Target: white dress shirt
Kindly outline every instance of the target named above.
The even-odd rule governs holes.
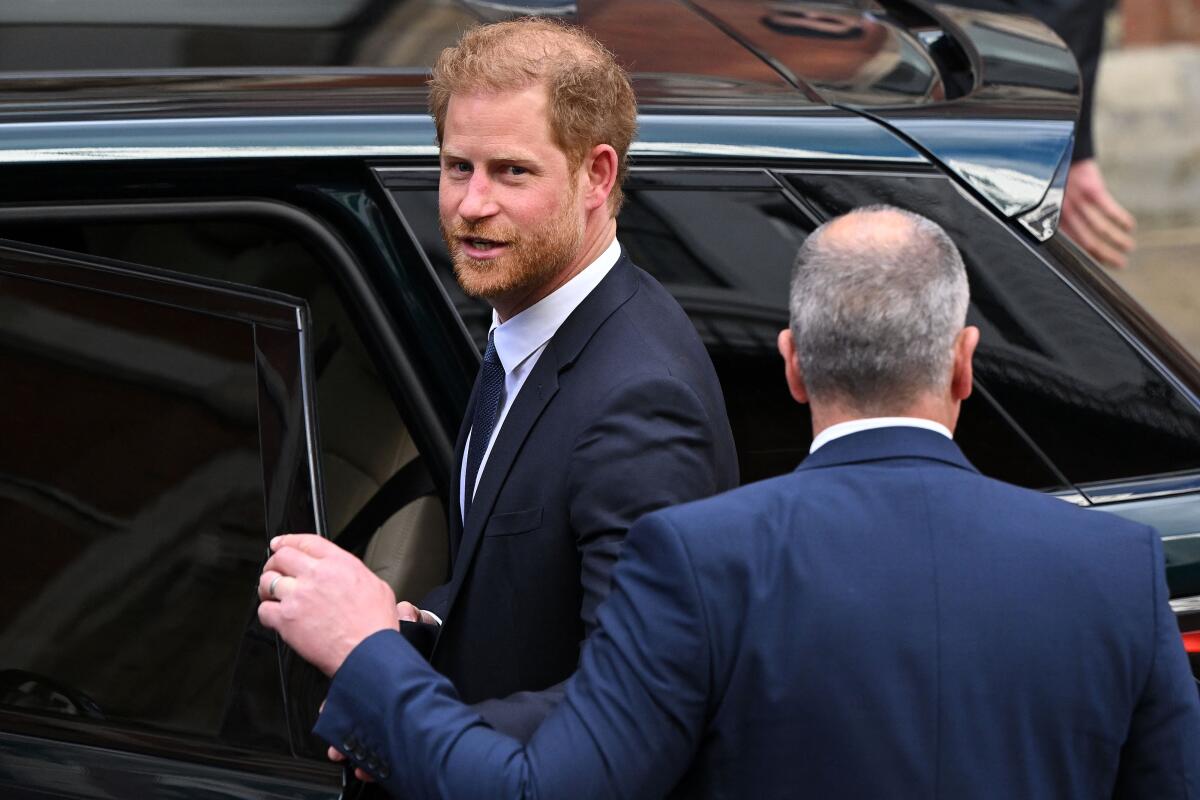
[[[940,434],[952,440],[952,435],[949,429],[941,424],[925,418],[905,417],[879,417],[852,420],[836,424],[822,430],[813,440],[809,452],[811,454],[832,440],[858,432],[887,427],[911,427],[929,430]]]
[[[548,343],[561,325],[606,276],[620,257],[621,249],[615,238],[601,255],[566,283],[538,302],[501,324],[494,310],[490,331],[494,331],[494,347],[505,373],[505,389],[498,418],[479,467],[475,486],[471,487],[472,497],[486,466],[490,453],[513,402]],[[471,433],[467,435],[460,472],[460,514],[465,506],[466,488],[466,461],[470,448]]]

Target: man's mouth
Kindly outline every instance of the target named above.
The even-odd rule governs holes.
[[[473,258],[484,258],[496,255],[506,246],[506,242],[474,237],[461,237],[460,241],[466,254]]]

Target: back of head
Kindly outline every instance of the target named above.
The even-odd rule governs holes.
[[[565,153],[572,168],[577,168],[596,144],[610,144],[617,153],[620,169],[609,206],[615,216],[623,197],[620,188],[627,171],[627,153],[636,129],[636,101],[627,75],[607,49],[583,29],[546,18],[529,17],[472,28],[464,34],[454,47],[444,49],[433,67],[429,103],[440,143],[443,139],[447,109],[452,95],[519,90],[540,84],[548,88],[550,127],[555,143]]]
[[[944,230],[924,217],[888,205],[862,208],[823,224],[803,242],[794,268],[790,300],[791,328],[807,391],[814,402],[832,403],[870,417],[899,413],[924,393],[946,391],[950,376],[955,338],[964,325],[968,301],[968,284],[960,254]]]

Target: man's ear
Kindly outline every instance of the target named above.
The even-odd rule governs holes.
[[[778,349],[785,362],[785,377],[791,395],[798,403],[803,404],[810,402],[802,370],[800,366],[793,336],[790,329],[784,329],[779,334],[777,340]]]
[[[980,338],[980,330],[974,326],[966,326],[960,331],[955,340],[953,350],[953,368],[950,387],[952,400],[960,402],[968,398],[973,390],[973,374],[972,359]]]
[[[619,160],[614,148],[606,144],[599,144],[594,146],[584,159],[583,166],[583,190],[585,198],[585,208],[590,211],[606,205],[616,183],[619,165]]]

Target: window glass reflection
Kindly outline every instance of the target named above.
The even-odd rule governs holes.
[[[171,271],[273,290],[306,300],[311,311],[314,372],[327,516],[331,533],[335,538],[396,471],[417,456],[416,446],[362,340],[354,315],[340,292],[332,268],[314,256],[313,249],[286,230],[259,222],[217,219],[201,221],[90,222],[71,224],[13,224],[0,226],[1,237],[166,269]]]
[[[255,613],[255,577],[266,555],[262,471],[258,448],[257,392],[252,325],[136,300],[13,277],[0,278],[0,367],[7,388],[0,395],[0,418],[5,421],[4,446],[0,448],[0,524],[16,555],[0,562],[0,704],[216,737],[225,721],[243,634]]]

